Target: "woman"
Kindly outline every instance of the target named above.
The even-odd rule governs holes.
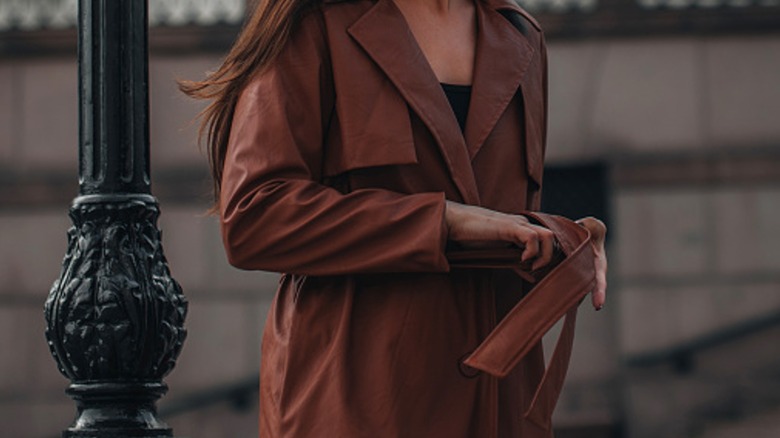
[[[460,269],[449,265],[447,248],[520,246],[522,262],[538,275],[556,256],[556,235],[521,214],[539,207],[546,115],[546,54],[542,35],[536,22],[509,0],[262,0],[221,68],[203,82],[183,83],[183,90],[193,96],[215,99],[204,115],[225,245],[230,263],[240,268],[284,272],[266,324],[262,346],[260,436],[323,437],[437,437],[550,436],[549,429],[534,427],[521,417],[545,368],[538,344],[504,380],[470,370],[461,362],[488,334],[528,288],[520,276],[498,269]],[[582,224],[600,236],[594,242],[598,283],[591,299],[598,310],[604,303],[603,224],[588,218]]]

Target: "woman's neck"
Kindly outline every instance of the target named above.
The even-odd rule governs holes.
[[[394,0],[406,20],[413,35],[439,82],[455,84],[468,84],[472,83],[473,67],[476,50],[476,9],[474,0]]]

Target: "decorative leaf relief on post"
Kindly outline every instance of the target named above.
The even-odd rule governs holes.
[[[125,380],[159,380],[173,369],[187,333],[183,325],[188,305],[179,285],[171,276],[161,246],[161,234],[156,225],[159,212],[156,204],[139,198],[117,202],[75,203],[70,212],[74,225],[68,232],[68,247],[60,277],[53,285],[45,306],[48,343],[62,373],[74,382]]]

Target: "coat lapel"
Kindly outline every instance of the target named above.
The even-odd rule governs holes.
[[[483,8],[478,0],[477,7],[478,30],[472,95],[465,132],[465,137],[471,160],[475,157],[499,119],[517,92],[534,55],[534,50],[526,38],[505,18],[490,6]]]
[[[480,201],[469,153],[459,127],[445,95],[427,60],[415,40],[401,12],[391,0],[378,0],[374,6],[347,29],[349,33],[368,55],[384,72],[432,134],[448,167],[450,174],[464,201],[469,204],[479,205]]]

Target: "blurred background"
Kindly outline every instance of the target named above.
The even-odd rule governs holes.
[[[583,306],[569,377],[556,414],[557,437],[618,438],[764,438],[780,436],[780,0],[527,0],[520,2],[534,13],[547,31],[550,60],[550,123],[544,209],[576,217],[591,214],[604,218],[610,228],[610,295],[602,313]],[[197,78],[216,67],[240,28],[246,7],[243,0],[150,0],[150,72],[153,191],[160,201],[164,246],[172,272],[189,298],[188,339],[174,372],[166,380],[171,389],[158,406],[178,437],[252,437],[257,435],[256,391],[261,331],[278,276],[233,270],[225,261],[215,218],[206,214],[211,199],[206,162],[197,145],[194,117],[202,106],[177,92],[176,78]],[[68,204],[77,193],[77,125],[76,0],[0,0],[0,423],[5,437],[55,438],[75,417],[75,405],[63,392],[69,382],[58,373],[44,340],[43,304],[65,254]]]

